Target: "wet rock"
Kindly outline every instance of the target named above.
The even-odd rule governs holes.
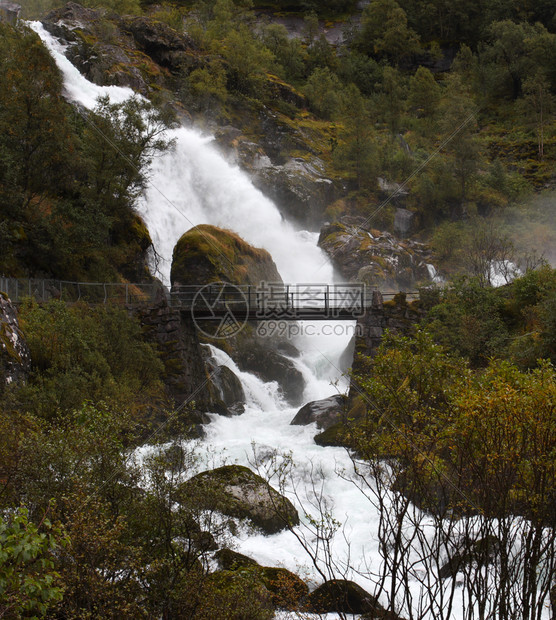
[[[131,34],[139,49],[149,56],[158,64],[175,73],[185,66],[196,64],[195,54],[196,46],[191,38],[184,34],[178,32],[163,22],[150,19],[146,17],[122,17],[119,22],[120,26],[123,31]]]
[[[187,599],[180,609],[181,613],[177,616],[183,618],[210,618],[216,620],[220,618],[243,618],[251,620],[272,620],[275,616],[270,593],[256,576],[249,572],[237,571],[217,571],[206,576],[200,581],[201,585],[196,597],[191,597],[193,604],[191,610],[186,613],[182,613],[187,604]]]
[[[348,371],[352,367],[354,360],[355,348],[356,340],[356,336],[354,335],[342,353],[339,360],[339,366],[341,371],[344,372]]]
[[[349,441],[345,437],[345,433],[347,429],[346,425],[342,423],[336,423],[326,429],[314,437],[314,442],[321,447],[342,447],[351,448],[352,446]]]
[[[231,416],[242,414],[245,410],[244,406],[246,401],[244,389],[239,379],[232,370],[226,366],[218,365],[217,361],[210,354],[210,348],[205,345],[201,345],[212,385],[217,394],[217,399],[225,404],[225,411],[214,411],[218,413]]]
[[[198,507],[210,510],[215,510],[229,516],[247,519],[262,530],[265,534],[274,534],[290,526],[299,524],[299,517],[297,511],[291,502],[275,490],[262,478],[246,467],[235,465],[231,465],[200,473],[183,484],[179,492],[183,498],[194,496]]]
[[[285,217],[296,220],[301,224],[308,226],[320,225],[325,210],[337,197],[343,191],[343,187],[338,187],[327,174],[326,164],[320,156],[320,152],[311,147],[314,138],[309,131],[303,128],[283,115],[265,107],[254,122],[256,126],[256,138],[246,136],[238,129],[228,126],[216,130],[216,140],[230,158],[249,173],[255,186],[275,202]]]
[[[309,589],[307,584],[296,574],[282,567],[262,567],[259,572],[262,582],[271,594],[271,599],[275,608],[279,609],[294,610],[299,610],[309,594]]]
[[[0,292],[0,392],[2,392],[5,386],[14,383],[25,381],[31,368],[31,358],[29,348],[23,334],[20,329],[16,309],[7,296]]]
[[[254,559],[228,548],[222,548],[214,554],[214,558],[217,562],[220,568],[224,570],[236,570],[244,568],[260,567],[259,563]]]
[[[46,30],[67,44],[66,56],[88,79],[99,85],[110,85],[127,86],[144,95],[148,94],[154,89],[170,85],[172,75],[199,66],[200,61],[192,40],[161,22],[145,17],[119,16],[102,9],[85,8],[76,3],[71,2],[47,14],[42,23]]]
[[[245,347],[238,351],[236,362],[242,371],[251,372],[266,382],[277,381],[280,386],[287,401],[294,406],[302,402],[305,383],[302,373],[296,368],[294,362],[275,351],[259,344],[253,343],[249,348]]]
[[[342,394],[337,394],[330,397],[316,401],[309,402],[300,409],[290,424],[293,425],[307,425],[316,422],[317,428],[322,429],[327,429],[336,424],[342,421],[345,416],[346,397]]]
[[[323,211],[327,205],[334,201],[336,193],[333,181],[324,175],[324,167],[321,161],[316,157],[311,157],[308,161],[298,158],[288,159],[283,165],[272,164],[270,158],[258,158],[257,166],[253,173],[253,183],[276,203],[282,211],[302,224],[310,225],[321,221]]]
[[[455,578],[457,573],[466,566],[475,563],[484,566],[492,562],[500,551],[501,545],[500,540],[493,535],[489,535],[474,541],[468,541],[459,551],[455,552],[439,570],[440,579]]]
[[[335,579],[325,582],[309,595],[307,603],[307,608],[309,612],[320,614],[328,613],[377,614],[385,613],[385,611],[376,598],[364,590],[364,589],[354,582],[346,580]]]
[[[399,208],[395,211],[394,222],[394,231],[403,238],[409,236],[412,231],[413,226],[413,222],[415,218],[415,214],[407,209]]]
[[[206,436],[204,426],[210,423],[210,417],[204,412],[197,410],[192,410],[190,411],[186,411],[182,414],[180,414],[180,419],[187,428],[187,436],[192,439],[202,439]]]
[[[0,22],[2,21],[15,27],[18,22],[21,9],[21,5],[12,2],[2,1],[0,4]]]
[[[337,268],[347,280],[360,282],[385,290],[397,291],[401,290],[410,291],[423,284],[430,284],[432,280],[428,265],[433,262],[432,252],[426,245],[415,241],[398,239],[390,233],[366,228],[364,224],[356,223],[343,217],[341,222],[326,225],[321,229],[319,244],[329,255]]]
[[[309,589],[306,583],[296,574],[282,567],[263,567],[253,559],[240,553],[224,548],[217,552],[214,557],[221,569],[233,571],[238,570],[250,570],[262,583],[271,594],[272,602],[276,609],[298,610],[309,593]]]
[[[186,401],[193,399],[198,411],[194,413],[182,410],[180,417],[186,424],[190,424],[197,434],[203,434],[198,425],[208,424],[208,417],[201,416],[200,411],[214,411],[214,397],[209,388],[208,377],[197,333],[195,327],[189,318],[183,318],[178,308],[170,307],[165,296],[161,295],[155,304],[149,307],[137,306],[134,310],[140,319],[146,337],[157,344],[165,368],[164,381],[168,391],[176,406],[180,406]]]
[[[290,357],[297,358],[300,356],[300,352],[290,341],[283,340],[272,344],[272,345],[277,352],[283,355]]]

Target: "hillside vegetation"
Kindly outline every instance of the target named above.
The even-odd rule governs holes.
[[[200,0],[158,4],[136,0],[86,0],[92,23],[72,30],[72,54],[103,83],[133,84],[151,100],[136,98],[117,106],[103,99],[88,113],[64,101],[61,74],[37,35],[23,23],[16,28],[0,24],[0,275],[95,281],[149,281],[150,236],[136,209],[153,158],[171,146],[163,134],[180,117],[216,131],[221,143],[256,160],[267,156],[278,178],[287,162],[314,169],[334,187],[297,219],[317,225],[343,219],[392,232],[397,207],[412,213],[411,235],[431,243],[437,266],[454,279],[442,290],[428,289],[415,304],[424,319],[405,335],[387,334],[376,358],[360,361],[346,418],[330,435],[364,459],[363,486],[381,510],[380,545],[386,562],[380,588],[392,619],[408,598],[414,540],[432,523],[438,533],[427,556],[429,611],[437,618],[449,617],[457,579],[447,600],[441,598],[444,576],[463,575],[466,595],[501,619],[538,617],[556,594],[554,576],[556,561],[556,438],[555,434],[556,272],[546,262],[556,246],[553,193],[556,189],[556,10],[551,0],[466,1],[371,0],[360,9],[352,0],[302,1]],[[26,381],[0,384],[0,615],[9,618],[177,618],[247,620],[272,618],[277,607],[305,614],[307,589],[294,574],[262,567],[246,558],[216,567],[213,551],[226,547],[236,526],[211,511],[235,515],[218,490],[185,488],[182,481],[203,469],[197,453],[181,440],[190,438],[188,421],[204,417],[197,411],[174,411],[168,401],[161,351],[149,341],[138,319],[123,310],[53,302],[47,305],[24,304],[19,321],[32,360]],[[176,253],[175,280],[259,277],[261,263],[277,279],[269,253],[249,247],[233,233],[201,225],[183,236]],[[510,260],[526,272],[509,286],[493,289],[491,263],[507,269]],[[338,528],[322,501],[320,518],[311,523],[325,549]],[[24,16],[35,19],[63,6],[60,0],[28,0]],[[206,255],[207,233],[234,269]],[[424,509],[416,528],[405,529],[412,502]],[[1,326],[2,351],[16,357]],[[342,43],[328,40],[342,31]]]

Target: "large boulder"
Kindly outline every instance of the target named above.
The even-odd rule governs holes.
[[[5,386],[16,382],[25,381],[30,370],[31,364],[31,358],[28,346],[20,329],[15,307],[4,293],[0,293],[0,393]]]
[[[237,465],[230,465],[200,473],[184,483],[179,491],[183,502],[194,496],[197,507],[204,509],[217,511],[229,516],[247,519],[266,534],[273,534],[299,523],[299,516],[293,504],[269,485],[265,480],[246,467]]]
[[[261,566],[257,561],[250,557],[227,548],[222,548],[215,553],[213,557],[221,570],[240,570],[246,568],[252,568]]]
[[[296,367],[293,361],[274,350],[252,341],[250,346],[239,349],[236,354],[236,362],[242,371],[251,372],[266,382],[277,381],[281,388],[285,398],[291,405],[298,405],[302,402],[305,383],[302,373]]]
[[[335,187],[331,179],[325,177],[322,162],[314,156],[308,162],[301,158],[291,158],[281,165],[272,163],[268,157],[260,157],[253,173],[253,184],[274,201],[288,216],[293,218],[302,224],[311,225],[322,221],[322,216],[325,206],[333,202],[336,195]]]
[[[376,617],[383,617],[385,611],[376,598],[367,592],[357,584],[351,581],[338,579],[333,579],[324,583],[312,592],[308,597],[307,606],[308,611],[319,614],[332,613],[367,614],[376,614]]]
[[[306,583],[296,574],[282,567],[270,567],[260,566],[254,559],[224,547],[213,555],[221,569],[232,571],[238,570],[243,571],[248,570],[257,577],[271,594],[271,598],[275,608],[293,610],[299,609],[309,593],[309,589]]]
[[[186,232],[179,240],[174,249],[171,273],[172,286],[185,285],[202,285],[214,282],[225,282],[237,285],[249,284],[258,285],[261,281],[272,282],[283,282],[272,258],[266,250],[253,247],[232,231],[221,229],[211,225],[199,225]]]
[[[307,425],[316,422],[317,428],[325,430],[345,419],[346,413],[347,397],[342,394],[337,394],[330,397],[316,401],[309,402],[301,408],[291,422],[291,425]]]
[[[220,618],[240,618],[244,620],[272,620],[275,616],[274,609],[270,593],[256,575],[246,571],[233,571],[219,570],[205,576],[199,580],[200,587],[183,597],[182,609],[172,617],[191,618],[210,618],[216,620]]]
[[[325,225],[321,230],[318,244],[329,256],[346,280],[360,282],[384,290],[401,291],[411,291],[424,284],[430,284],[434,275],[432,267],[433,257],[430,248],[424,244],[415,241],[398,239],[390,233],[367,228],[364,218],[359,222],[350,217],[348,221]]]
[[[173,72],[177,72],[183,68],[196,64],[196,45],[190,37],[183,33],[179,33],[164,22],[141,16],[142,17],[123,17],[118,21],[122,30],[132,35],[137,48],[146,54],[161,66],[166,68]]]
[[[447,560],[439,570],[438,575],[440,579],[455,578],[459,571],[473,564],[483,566],[493,563],[500,552],[502,545],[499,539],[491,534],[477,540],[465,540],[460,544],[460,549],[448,557]]]

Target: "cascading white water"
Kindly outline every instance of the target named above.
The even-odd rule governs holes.
[[[211,137],[199,134],[196,130],[183,127],[169,132],[168,138],[175,138],[175,149],[154,161],[151,172],[151,184],[139,207],[158,252],[166,260],[161,267],[161,277],[168,283],[172,248],[181,234],[195,225],[205,223],[232,229],[249,242],[270,251],[284,279],[291,282],[332,282],[332,268],[316,245],[315,234],[297,231],[283,220],[276,206],[253,187],[247,176],[226,161],[211,144]],[[330,500],[325,508],[343,525],[343,531],[333,540],[332,553],[337,566],[350,566],[342,576],[356,581],[371,592],[374,584],[366,577],[369,566],[376,571],[382,562],[377,539],[379,513],[354,484],[338,473],[352,471],[352,463],[345,450],[338,448],[321,448],[312,441],[316,431],[315,426],[291,426],[290,421],[297,411],[283,403],[277,383],[265,383],[249,373],[243,373],[225,353],[213,347],[212,352],[218,364],[227,366],[237,374],[243,384],[247,400],[245,414],[231,418],[214,415],[208,429],[207,444],[221,456],[210,460],[250,465],[254,449],[259,455],[272,452],[289,453],[298,466],[285,491],[299,508],[302,524],[300,532],[311,523],[305,512],[318,517],[318,510],[313,506],[315,485]],[[330,381],[338,380],[338,390],[346,390],[347,382],[339,370],[339,358],[352,335],[349,323],[317,324],[295,340],[302,356],[295,361],[306,380],[305,401],[328,397],[336,391]],[[271,536],[254,535],[243,532],[236,537],[238,549],[266,565],[282,565],[316,581],[321,580],[294,535],[287,531]],[[108,95],[113,102],[121,102],[134,94],[129,88],[99,87],[87,81],[63,55],[63,47],[35,22],[33,27],[51,51],[63,74],[67,97],[90,109],[94,106],[98,97]],[[460,590],[454,594],[452,618],[464,618]],[[419,600],[420,583],[410,581],[407,585],[415,593],[415,605]],[[430,527],[425,519],[419,523],[425,530]],[[327,327],[332,335],[324,337]]]
[[[154,160],[149,175],[149,184],[144,196],[138,205],[138,210],[147,225],[157,252],[162,259],[158,268],[162,280],[168,285],[173,248],[180,236],[195,225],[210,224],[232,230],[253,245],[267,249],[272,255],[285,282],[332,282],[333,269],[323,253],[314,242],[314,237],[304,231],[297,233],[293,227],[283,219],[275,205],[253,186],[247,175],[226,161],[211,144],[213,137],[201,135],[196,129],[180,127],[167,132],[166,138],[174,141],[174,148]],[[121,103],[135,94],[131,89],[114,86],[102,87],[88,81],[64,56],[64,47],[46,32],[41,23],[33,22],[32,27],[41,37],[54,57],[64,76],[64,88],[69,99],[89,109],[95,108],[98,97],[108,96],[113,103]]]
[[[255,246],[265,248],[271,253],[284,280],[292,282],[333,282],[333,270],[325,255],[316,245],[317,234],[297,231],[283,219],[275,205],[254,187],[246,175],[226,161],[211,144],[212,139],[190,128],[181,127],[170,131],[167,137],[175,141],[174,148],[153,162],[149,187],[138,208],[148,227],[158,254],[166,259],[160,269],[162,279],[168,283],[173,246],[183,233],[194,225],[206,223],[231,229]],[[242,373],[228,356],[217,349],[212,350],[219,363],[229,366],[241,378],[247,397],[246,414],[231,419],[215,416],[209,430],[209,444],[222,450],[223,458],[247,464],[252,444],[281,451],[292,451],[295,461],[315,460],[315,467],[325,469],[328,483],[333,484],[335,462],[346,468],[349,464],[344,450],[321,449],[313,443],[314,427],[293,427],[288,424],[297,411],[283,402],[276,384],[266,384],[248,373]],[[352,322],[326,323],[310,326],[305,323],[299,327],[307,335],[297,338],[302,354],[296,362],[306,381],[305,400],[324,398],[347,388],[347,381],[341,377],[338,359],[353,335]],[[32,26],[50,50],[63,74],[66,97],[90,109],[94,107],[98,97],[107,95],[113,102],[121,102],[134,95],[130,89],[118,87],[101,87],[91,83],[65,58],[63,46],[35,22]],[[250,537],[239,542],[243,550],[270,564],[282,562],[294,570],[305,561],[296,542],[288,532],[272,537]],[[355,507],[357,492],[353,486],[344,483],[330,489],[340,505]],[[369,519],[363,517],[364,531],[357,539],[367,540]],[[337,388],[331,385],[332,379],[338,383]]]

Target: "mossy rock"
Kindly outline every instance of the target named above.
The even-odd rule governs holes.
[[[324,447],[351,447],[348,439],[345,434],[347,429],[346,425],[342,423],[338,423],[328,428],[314,437],[314,440],[317,445]]]
[[[214,554],[214,558],[222,570],[237,570],[245,568],[251,568],[261,566],[254,559],[228,548],[222,548]]]
[[[231,571],[251,571],[270,593],[272,602],[275,608],[280,609],[299,610],[310,592],[306,583],[296,574],[282,567],[262,567],[253,559],[230,549],[224,548],[215,553],[214,557],[222,570]]]
[[[262,567],[259,571],[263,583],[267,589],[271,594],[271,599],[275,607],[279,609],[296,610],[300,609],[309,594],[309,589],[306,583],[296,574],[282,567]]]
[[[237,285],[249,284],[258,285],[261,281],[272,282],[282,282],[281,278],[272,257],[266,250],[253,247],[232,231],[222,229],[209,225],[200,225],[189,230],[180,238],[174,249],[171,276],[172,285],[202,285],[214,282],[226,282]]]
[[[183,503],[193,501],[198,508],[217,511],[229,516],[248,520],[267,534],[273,534],[299,524],[299,516],[293,504],[269,485],[265,480],[246,467],[238,465],[230,465],[200,473],[184,483],[180,488],[179,499]]]
[[[307,605],[307,610],[313,613],[321,614],[330,613],[371,614],[377,614],[376,616],[371,615],[370,617],[383,617],[378,614],[384,614],[384,610],[375,597],[371,595],[360,586],[354,582],[346,580],[334,579],[324,583],[311,593],[308,598]]]

